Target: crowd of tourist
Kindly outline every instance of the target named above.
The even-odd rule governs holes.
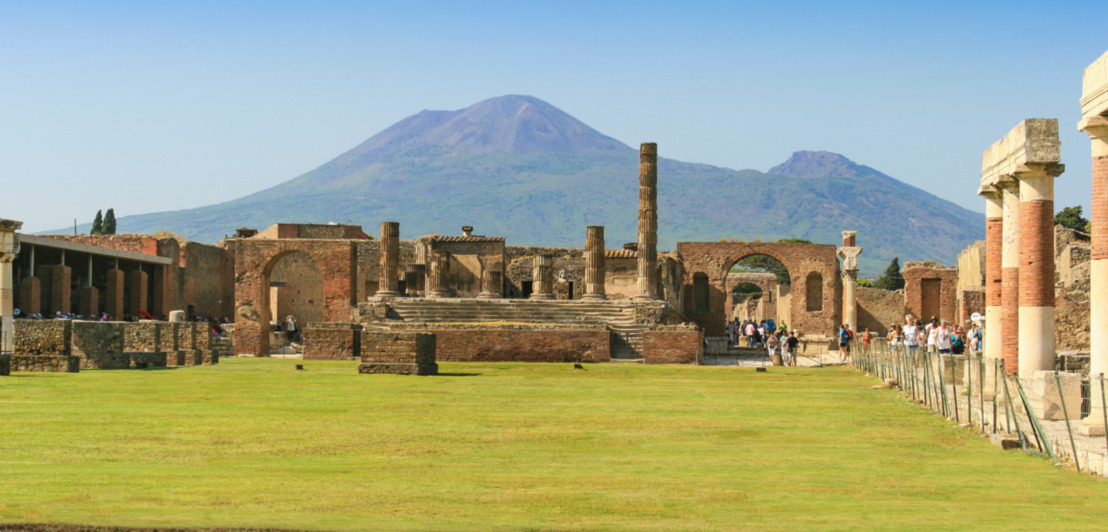
[[[933,316],[925,326],[921,326],[912,314],[905,315],[905,325],[890,327],[885,338],[890,346],[902,346],[908,349],[925,349],[931,353],[976,355],[983,350],[983,335],[982,330],[978,324],[974,323],[967,329],[957,325],[951,326],[946,319],[940,319]]]
[[[789,331],[785,323],[778,324],[772,319],[758,321],[748,320],[740,321],[736,317],[725,327],[730,346],[738,347],[744,340],[747,347],[752,347],[765,349],[771,358],[777,355],[779,349],[784,365],[796,365],[795,359],[799,343],[797,331]]]

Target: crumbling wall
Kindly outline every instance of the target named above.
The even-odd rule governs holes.
[[[360,347],[361,361],[358,367],[359,373],[376,373],[433,375],[439,373],[436,361],[436,338],[434,334],[390,331],[370,331],[366,330],[361,332]]]
[[[858,307],[857,320],[858,332],[863,331],[867,328],[878,336],[884,336],[890,326],[903,324],[906,311],[903,290],[892,291],[868,287],[856,287],[856,295]]]
[[[598,326],[548,325],[511,326],[505,325],[456,325],[449,327],[433,324],[422,326],[404,326],[405,331],[432,332],[437,338],[436,357],[438,361],[528,362],[607,362],[611,360],[611,333],[607,328]]]
[[[360,349],[361,327],[357,324],[347,323],[312,323],[302,331],[303,349],[303,360],[347,360],[360,355]]]

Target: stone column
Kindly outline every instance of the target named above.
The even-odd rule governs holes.
[[[857,331],[857,305],[856,292],[858,271],[857,258],[864,249],[856,246],[856,231],[842,231],[843,247],[838,249],[838,256],[843,259],[843,270],[842,274],[843,286],[843,319],[852,331]]]
[[[412,265],[404,271],[405,291],[405,295],[409,297],[414,297],[418,295],[421,282],[421,275],[424,274],[417,270],[416,265]]]
[[[141,270],[136,270],[127,273],[126,279],[128,287],[129,295],[127,302],[129,313],[134,316],[138,316],[140,311],[147,311],[148,281],[149,275],[145,272]]]
[[[553,254],[543,254],[534,255],[533,262],[533,274],[532,293],[529,299],[544,300],[554,299],[553,290]]]
[[[587,232],[585,250],[585,293],[581,299],[590,300],[606,300],[605,277],[606,268],[605,259],[605,247],[604,226],[587,226]]]
[[[984,358],[986,382],[981,391],[988,398],[993,398],[993,383],[995,379],[995,360],[1001,358],[1002,310],[1002,282],[1001,263],[1003,232],[1003,206],[1001,193],[993,187],[984,187],[978,193],[986,199],[985,319],[984,330]]]
[[[105,301],[105,312],[109,315],[110,319],[116,321],[122,321],[124,318],[125,273],[121,270],[117,269],[111,269],[106,272]]]
[[[449,285],[449,256],[447,252],[440,250],[432,250],[429,255],[428,272],[426,286],[426,297],[431,298],[447,298],[451,296]]]
[[[657,143],[642,143],[640,150],[640,176],[637,262],[638,270],[636,300],[656,300],[658,280],[657,247]]]
[[[1097,376],[1108,374],[1108,54],[1107,52],[1085,70],[1083,82],[1082,112],[1083,118],[1077,127],[1091,138],[1092,172],[1091,239],[1090,342],[1091,411],[1082,424],[1081,432],[1092,435],[1101,435],[1105,432],[1100,383]]]
[[[380,256],[379,281],[376,297],[396,297],[400,295],[398,290],[399,252],[399,222],[381,222]]]
[[[407,288],[409,295],[423,297],[426,293],[426,285],[427,267],[423,264],[416,264],[411,266],[411,271],[414,276],[414,282]]]
[[[1026,165],[1026,171],[1018,171],[1020,204],[1019,293],[1019,376],[1025,378],[1031,377],[1037,371],[1054,371],[1056,355],[1055,336],[1055,296],[1054,292],[1055,268],[1054,241],[1054,179],[1065,170],[1062,164],[1048,165]],[[1057,140],[1057,121],[1053,119],[1055,138]]]
[[[1019,291],[1020,285],[1019,264],[1020,231],[1019,218],[1018,184],[1007,182],[1001,188],[1003,210],[1002,229],[1001,276],[1002,280],[1001,299],[1001,343],[1000,354],[1003,359],[1006,373],[1010,375],[1017,374],[1019,366]]]
[[[13,297],[14,284],[12,264],[19,252],[19,245],[15,232],[21,228],[23,222],[6,219],[0,219],[0,354],[7,354],[13,351],[14,318]]]
[[[503,285],[503,279],[502,275],[503,265],[501,262],[492,262],[484,265],[482,272],[482,288],[481,292],[477,297],[481,299],[498,299],[502,297]]]

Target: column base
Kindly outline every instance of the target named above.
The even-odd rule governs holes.
[[[481,292],[477,297],[477,299],[482,299],[486,300],[493,299],[500,299],[501,297],[500,295],[492,292]]]
[[[452,297],[451,292],[447,291],[431,291],[426,294],[426,298],[432,298],[436,299],[441,298],[448,298]]]
[[[581,300],[596,301],[607,300],[606,294],[586,294],[580,297]]]
[[[392,298],[399,297],[403,294],[399,293],[401,292],[388,290],[389,291],[380,291],[380,290],[375,293],[375,297],[382,298]]]
[[[544,293],[534,294],[534,293],[529,296],[529,299],[536,300],[553,300],[555,295],[548,293]]]
[[[660,300],[656,296],[642,295],[638,295],[631,298],[635,302],[651,302]]]

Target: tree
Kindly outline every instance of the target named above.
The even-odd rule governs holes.
[[[1071,229],[1088,233],[1090,224],[1089,220],[1083,217],[1083,207],[1079,206],[1066,207],[1056,214],[1054,221],[1055,224]]]
[[[894,257],[884,273],[873,283],[873,287],[888,290],[894,290],[903,289],[905,282],[900,270],[899,260],[898,257]]]
[[[791,281],[787,269],[778,261],[769,256],[761,255],[753,255],[744,258],[735,263],[731,271],[736,272],[766,272],[775,274],[778,284],[784,286],[789,286]]]
[[[102,211],[98,209],[90,231],[90,235],[97,235],[102,234],[103,230],[103,220]]]
[[[868,279],[863,278],[859,278],[856,283],[858,287],[872,287],[874,286],[874,282]]]
[[[116,234],[116,219],[113,208],[109,208],[106,213],[103,220],[103,229],[101,234],[110,235]]]

